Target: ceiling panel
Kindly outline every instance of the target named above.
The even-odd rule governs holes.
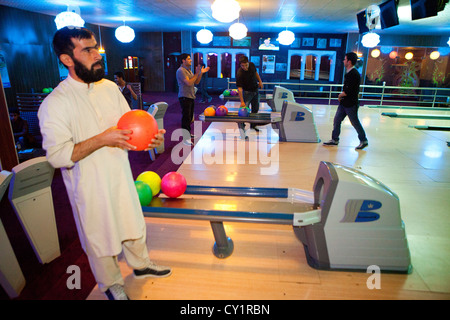
[[[212,18],[211,7],[213,0],[97,0],[84,1],[62,0],[0,0],[0,4],[25,10],[56,16],[59,12],[67,10],[67,5],[79,6],[82,17],[86,22],[111,27],[117,27],[124,22],[138,31],[163,31],[196,30],[206,27],[216,32],[221,31],[227,31],[231,23],[221,23]],[[249,32],[278,32],[286,27],[295,32],[337,33],[358,32],[356,13],[366,8],[372,4],[379,4],[384,1],[375,2],[368,0],[248,0],[239,2],[242,8],[239,21],[247,25]],[[398,34],[415,34],[450,35],[450,4],[435,17],[413,21],[409,18],[399,20],[401,25],[377,31],[381,34],[385,33]],[[409,5],[409,0],[400,0],[399,7]]]

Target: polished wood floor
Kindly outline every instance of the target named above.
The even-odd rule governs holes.
[[[292,187],[311,191],[319,161],[329,161],[355,168],[377,179],[392,189],[400,198],[402,220],[405,224],[412,260],[413,269],[411,274],[381,274],[381,289],[368,289],[366,284],[369,274],[363,272],[319,271],[308,266],[301,243],[297,240],[290,226],[246,223],[225,223],[227,234],[233,239],[235,247],[232,256],[222,260],[212,255],[213,235],[208,221],[146,218],[149,254],[155,262],[173,267],[173,273],[169,278],[138,280],[134,279],[130,269],[121,258],[120,263],[126,290],[131,299],[242,299],[246,300],[277,299],[450,299],[450,195],[450,152],[446,142],[450,140],[450,132],[417,130],[409,126],[424,125],[430,121],[439,121],[438,125],[450,126],[449,121],[394,118],[382,116],[382,112],[424,113],[424,110],[392,110],[361,107],[360,117],[369,139],[369,147],[361,151],[353,149],[359,144],[356,133],[347,119],[343,124],[340,145],[336,147],[325,147],[320,143],[278,142],[273,134],[269,141],[266,135],[249,131],[249,141],[239,140],[235,123],[213,123],[202,137],[196,140],[195,146],[179,170],[191,185],[275,187]],[[330,139],[332,123],[337,106],[311,105],[321,141]],[[96,286],[87,299],[106,299]]]

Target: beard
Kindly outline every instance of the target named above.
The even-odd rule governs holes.
[[[104,61],[103,59],[95,63],[91,66],[91,69],[89,69],[81,63],[81,62],[74,58],[72,58],[76,67],[74,69],[76,74],[80,79],[86,83],[91,83],[99,81],[103,79],[105,75],[105,68]],[[99,64],[100,68],[96,69],[93,68]]]

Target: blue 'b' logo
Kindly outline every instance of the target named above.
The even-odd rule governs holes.
[[[361,206],[360,210],[355,220],[355,222],[366,222],[378,220],[380,216],[380,215],[372,210],[378,210],[382,206],[381,202],[372,200],[364,200],[364,201]]]
[[[305,117],[305,113],[303,112],[298,112],[297,111],[296,116],[294,121],[301,121],[305,120],[304,115]]]
[[[378,201],[374,200],[362,200],[348,200],[345,207],[345,215],[341,222],[369,222],[379,220],[380,216],[377,212],[373,211],[382,208],[382,203]]]

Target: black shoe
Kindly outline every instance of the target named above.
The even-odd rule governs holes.
[[[361,142],[355,149],[356,150],[361,150],[368,146],[368,141],[363,141],[365,142]]]
[[[327,142],[324,142],[323,145],[328,146],[337,146],[339,142],[335,140],[332,139]]]
[[[122,286],[118,284],[115,284],[107,289],[105,292],[105,294],[109,300],[130,300],[126,294]]]
[[[172,271],[169,267],[162,266],[156,265],[156,264],[152,262],[150,266],[142,270],[133,270],[134,276],[136,278],[141,279],[139,278],[156,277],[166,277],[170,275],[171,275]]]

